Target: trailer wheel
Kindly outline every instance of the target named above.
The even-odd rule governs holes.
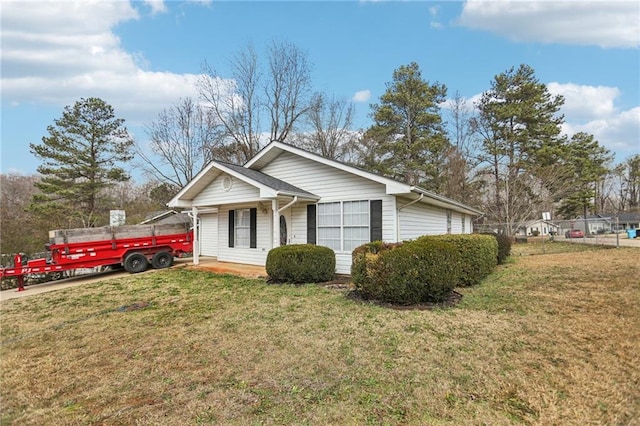
[[[132,273],[139,273],[145,271],[148,267],[149,263],[145,255],[138,253],[131,253],[126,256],[124,263],[124,267],[127,272]]]
[[[157,269],[161,269],[170,267],[173,263],[173,257],[171,253],[166,251],[156,253],[153,257],[152,262],[152,266]]]

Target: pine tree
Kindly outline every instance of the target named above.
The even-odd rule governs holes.
[[[573,218],[579,215],[587,216],[589,209],[593,206],[596,193],[596,184],[606,176],[609,170],[607,166],[613,157],[608,149],[599,145],[598,141],[594,139],[594,136],[583,132],[574,134],[567,146],[568,162],[573,172],[572,180],[573,184],[572,193],[563,200],[558,212],[566,218]]]
[[[82,98],[72,106],[66,106],[61,118],[54,120],[54,124],[47,127],[49,135],[42,138],[42,144],[30,144],[31,153],[44,161],[36,170],[43,176],[36,186],[42,193],[33,197],[31,205],[32,210],[54,217],[66,217],[69,221],[68,226],[94,226],[100,215],[104,215],[111,206],[109,200],[103,197],[104,190],[117,183],[127,181],[130,177],[121,164],[133,159],[133,140],[124,126],[124,119],[116,118],[112,107],[99,98]]]
[[[558,112],[565,100],[560,96],[552,96],[545,85],[539,82],[532,68],[526,65],[522,65],[517,69],[512,68],[496,76],[492,82],[490,90],[485,92],[478,104],[479,118],[476,123],[476,128],[481,138],[481,155],[485,166],[486,182],[489,196],[493,200],[487,200],[486,209],[492,219],[505,225],[505,229],[508,233],[512,232],[524,221],[530,219],[535,212],[535,206],[541,201],[533,189],[539,184],[538,171],[551,167],[563,154],[563,139],[560,134],[563,117]]]
[[[375,124],[364,134],[364,143],[373,146],[373,156],[365,160],[364,166],[381,174],[432,190],[439,191],[442,183],[442,171],[449,142],[444,129],[439,104],[445,100],[447,89],[443,84],[431,84],[422,78],[420,67],[415,63],[403,66],[393,72],[393,81],[387,84],[387,89],[380,99],[380,104],[373,104],[371,115]]]

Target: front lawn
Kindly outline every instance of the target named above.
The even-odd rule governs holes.
[[[179,267],[1,302],[0,424],[215,424],[238,425],[267,424],[412,424],[628,424],[640,418],[640,269],[638,248],[604,249],[592,248],[586,251],[515,257],[476,287],[457,290],[465,295],[457,307],[437,310],[387,308],[346,297],[344,291],[313,285],[276,285]]]

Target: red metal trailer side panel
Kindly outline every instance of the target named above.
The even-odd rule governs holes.
[[[14,267],[0,269],[0,277],[17,277],[30,274],[55,272],[83,268],[90,268],[118,264],[124,264],[126,257],[132,253],[139,253],[150,261],[160,252],[168,253],[173,257],[179,257],[182,253],[192,252],[193,231],[189,230],[184,232],[166,235],[149,235],[140,237],[122,238],[115,238],[104,240],[49,244],[47,248],[50,252],[50,257],[30,260],[24,264],[21,256],[17,255],[14,262]]]

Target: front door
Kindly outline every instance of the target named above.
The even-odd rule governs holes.
[[[280,223],[280,245],[282,246],[287,245],[288,238],[287,227],[287,223],[286,219],[284,215],[281,215],[279,219]]]

